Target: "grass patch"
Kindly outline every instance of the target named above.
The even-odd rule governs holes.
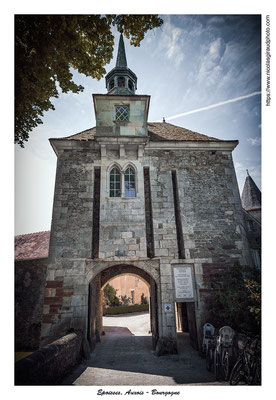
[[[149,311],[149,305],[147,304],[135,304],[133,305],[126,305],[110,307],[106,309],[104,315],[113,315],[130,313],[146,311]]]

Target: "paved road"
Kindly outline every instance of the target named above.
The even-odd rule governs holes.
[[[73,371],[63,382],[62,385],[109,386],[126,386],[187,385],[229,385],[225,382],[215,382],[214,374],[207,371],[205,367],[205,361],[198,356],[198,352],[191,348],[189,344],[189,338],[187,334],[180,334],[179,347],[180,351],[178,355],[170,355],[157,357],[152,349],[151,340],[151,336],[149,333],[149,315],[145,313],[135,315],[131,314],[123,316],[109,317],[105,317],[103,322],[105,334],[92,353],[90,359],[84,361],[78,366]]]

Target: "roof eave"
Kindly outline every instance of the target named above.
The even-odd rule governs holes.
[[[205,150],[210,150],[233,151],[239,142],[238,140],[230,141],[181,141],[177,140],[173,141],[167,141],[165,140],[160,142],[156,141],[149,141],[147,147],[151,149],[164,149],[164,148],[173,150],[176,149],[184,149]]]

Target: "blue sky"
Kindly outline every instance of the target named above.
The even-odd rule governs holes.
[[[128,66],[138,77],[138,88],[136,94],[151,94],[149,121],[158,121],[165,117],[168,122],[211,136],[227,140],[236,139],[240,142],[233,155],[240,191],[243,186],[247,169],[261,190],[261,45],[260,16],[248,15],[181,15],[163,15],[164,23],[162,27],[147,33],[140,47],[132,47],[126,38],[125,43]],[[95,125],[95,119],[91,93],[106,93],[104,77],[99,82],[74,71],[74,82],[84,85],[85,91],[79,94],[61,94],[59,98],[53,100],[56,110],[45,113],[42,124],[30,133],[30,138],[24,149],[15,147],[15,235],[50,229],[55,176],[56,157],[49,143],[48,138],[68,136],[89,128]],[[108,73],[115,65],[119,34],[115,32],[115,54],[110,65],[105,66]]]

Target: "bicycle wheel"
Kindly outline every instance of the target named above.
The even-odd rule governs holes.
[[[214,369],[215,375],[217,380],[220,380],[221,375],[220,370],[221,366],[220,365],[220,356],[216,349],[215,351],[214,358]]]
[[[257,361],[254,366],[253,369],[253,373],[249,383],[251,385],[261,385],[261,366],[259,362]]]
[[[209,371],[211,371],[213,363],[213,353],[211,348],[208,348],[207,354],[206,357],[206,369]]]
[[[230,385],[237,385],[240,381],[244,380],[244,363],[242,359],[239,359],[234,366],[230,376]]]
[[[223,378],[226,382],[228,380],[229,376],[229,353],[228,351],[224,351],[222,361],[222,370]]]

